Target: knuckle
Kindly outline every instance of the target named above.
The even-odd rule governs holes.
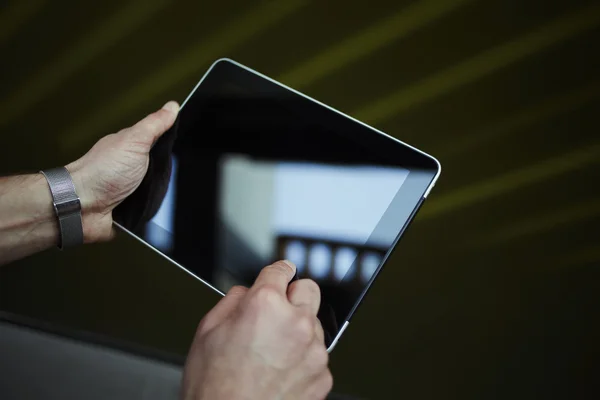
[[[329,355],[327,351],[324,346],[318,346],[318,350],[315,354],[314,358],[315,357],[314,361],[317,366],[318,367],[322,368],[326,368],[328,366],[329,360]]]
[[[294,329],[297,336],[300,342],[308,344],[312,339],[314,335],[315,331],[315,326],[314,317],[307,315],[303,314],[296,319]]]
[[[120,134],[128,128],[126,128],[121,130],[117,133],[111,133],[104,136],[97,142],[109,142],[114,141],[114,140],[119,138]]]
[[[325,344],[325,332],[323,327],[320,321],[318,320],[317,319],[316,326],[316,333],[319,340],[319,344],[324,346]]]
[[[162,130],[164,125],[161,119],[158,115],[154,114],[152,114],[149,118],[149,127],[152,132],[157,132]]]
[[[129,127],[123,128],[114,133],[108,134],[103,138],[110,139],[111,141],[115,140],[115,141],[122,137],[126,135],[132,130],[135,125]]]
[[[293,297],[298,292],[299,286],[300,285],[298,285],[300,281],[296,281],[294,282],[293,282],[288,285],[287,292],[288,297]]]
[[[307,291],[316,296],[320,296],[320,288],[317,283],[313,280],[309,279],[305,279],[301,281],[303,282],[303,284],[306,288]]]
[[[244,294],[247,292],[247,288],[243,286],[239,285],[235,285],[231,287],[227,293],[227,295],[233,295],[235,296]]]
[[[164,124],[158,113],[154,113],[149,115],[143,120],[143,129],[145,129],[152,132],[157,132],[162,130],[164,125]]]
[[[329,369],[327,368],[315,377],[316,378],[312,386],[311,394],[311,398],[326,399],[333,388],[333,377]]]
[[[110,141],[117,145],[121,145],[128,142],[133,130],[132,128],[127,128],[123,129],[117,133],[107,137]]]
[[[322,388],[321,388],[324,392],[328,393],[332,390],[334,381],[333,380],[333,376],[330,370],[327,368],[324,374],[322,382]]]
[[[199,323],[196,330],[196,335],[199,336],[206,334],[207,330],[207,325],[206,318],[203,318]]]
[[[318,371],[322,370],[327,368],[329,361],[329,355],[324,346],[320,345],[314,345],[311,350],[310,354],[308,358],[313,368]]]
[[[252,307],[261,309],[266,308],[271,308],[275,306],[280,300],[280,296],[276,288],[268,285],[264,285],[255,289],[254,294],[249,301],[249,305]]]

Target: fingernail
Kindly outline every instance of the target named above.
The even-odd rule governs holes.
[[[292,270],[296,271],[296,267],[295,264],[288,260],[282,260],[282,262],[289,266]]]
[[[177,113],[179,110],[179,106],[177,102],[173,101],[168,101],[162,108],[162,109],[175,113]]]

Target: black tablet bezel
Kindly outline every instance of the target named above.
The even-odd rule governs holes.
[[[411,205],[402,209],[401,218],[395,212],[396,220],[389,221],[384,214],[379,222],[397,224],[403,221],[399,231],[372,277],[364,286],[351,293],[347,293],[349,307],[344,306],[341,314],[347,316],[339,318],[339,329],[328,350],[331,351],[346,328],[350,320],[375,280],[402,236],[440,175],[441,167],[438,161],[429,155],[332,108],[230,59],[220,59],[213,64],[183,103],[180,112],[180,131],[185,132],[194,124],[195,118],[182,117],[201,108],[206,100],[218,95],[223,85],[230,84],[243,88],[255,98],[274,98],[283,103],[293,112],[312,121],[316,121],[327,130],[344,136],[368,150],[372,158],[379,164],[388,165],[407,169],[409,173],[392,202],[391,209],[396,199],[402,199],[403,203]],[[124,227],[117,223],[118,226],[222,295],[223,293],[209,282],[191,271]]]
[[[303,94],[279,83],[234,61],[227,59],[220,59],[215,62],[184,104],[192,110],[197,99],[209,97],[218,92],[218,87],[226,82],[242,87],[256,96],[263,95],[270,98],[276,98],[286,103],[287,108],[294,107],[292,111],[300,115],[309,115],[311,120],[317,120],[330,131],[341,132],[351,140],[368,149],[382,162],[409,169],[409,175],[397,194],[409,199],[414,205],[394,242],[384,257],[381,264],[358,297],[353,307],[349,309],[345,321],[349,322],[404,232],[416,214],[440,173],[441,168],[439,162],[431,156],[342,113]],[[340,326],[339,337],[344,329]]]
[[[194,108],[195,100],[217,92],[216,88],[225,82],[237,85],[246,89],[256,96],[262,94],[266,97],[276,98],[286,103],[287,108],[293,107],[297,114],[310,115],[311,119],[317,120],[331,131],[342,132],[350,139],[358,143],[376,154],[381,162],[388,162],[395,166],[400,166],[411,171],[419,170],[429,175],[429,180],[424,186],[423,195],[440,172],[440,164],[436,159],[429,155],[332,108],[244,66],[228,59],[221,59],[215,62],[183,104],[189,108]]]

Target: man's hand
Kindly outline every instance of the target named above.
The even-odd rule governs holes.
[[[174,102],[168,102],[163,108],[151,114],[133,126],[102,138],[81,158],[66,166],[71,174],[82,204],[83,227],[85,243],[108,240],[113,236],[112,220],[112,210],[138,187],[144,177],[148,167],[150,149],[159,137],[172,126],[177,116],[179,108],[178,104]]]
[[[263,269],[252,288],[235,287],[204,317],[199,326],[186,363],[183,385],[183,396],[184,400],[291,399],[324,399],[332,387],[332,376],[328,368],[328,354],[324,344],[323,331],[316,316],[320,303],[320,293],[318,285],[310,280],[297,280],[287,287],[295,272],[295,266],[288,262],[281,261]]]
[[[72,176],[77,193],[81,199],[84,242],[109,240],[113,236],[112,219],[113,209],[137,188],[144,178],[149,162],[149,152],[153,144],[176,120],[179,107],[176,102],[169,102],[160,110],[150,115],[135,125],[118,133],[104,137],[86,154],[78,160],[66,166]],[[19,259],[57,244],[59,239],[59,228],[53,205],[53,200],[45,178],[40,173],[36,174],[0,177],[0,265]]]

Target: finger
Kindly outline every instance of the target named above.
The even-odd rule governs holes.
[[[317,319],[317,321],[315,325],[315,334],[317,341],[318,339],[319,344],[325,345],[325,337],[324,330],[320,321],[320,320]]]
[[[287,289],[287,295],[290,303],[298,307],[306,309],[311,314],[316,316],[319,310],[320,303],[321,299],[320,288],[313,280],[307,279],[302,279],[297,281],[292,282]]]
[[[306,398],[325,400],[331,391],[333,387],[333,377],[329,369],[326,369],[323,373],[319,374],[317,378],[310,384],[305,389]]]
[[[149,115],[130,128],[130,133],[132,137],[141,142],[148,145],[148,149],[158,138],[172,126],[176,119],[179,109],[179,104],[173,101],[169,101],[159,110]]]
[[[292,278],[294,277],[296,269],[295,265],[289,261],[284,260],[282,261],[278,261],[273,264],[262,269],[254,283],[253,288],[257,288],[263,286],[269,286],[277,290],[281,295],[286,296],[287,291],[287,287]]]
[[[206,315],[203,319],[198,329],[198,334],[202,335],[213,329],[216,326],[228,317],[237,307],[248,290],[247,288],[240,286],[233,286],[228,292]]]

